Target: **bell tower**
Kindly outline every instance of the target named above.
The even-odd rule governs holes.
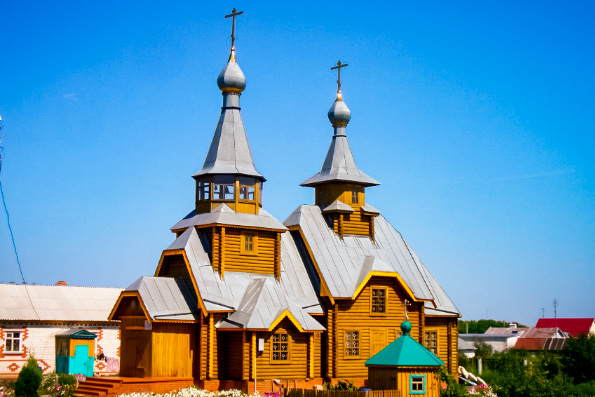
[[[374,217],[378,215],[379,211],[365,203],[365,187],[379,185],[378,181],[359,170],[356,164],[346,136],[346,128],[352,114],[343,99],[341,88],[341,69],[349,65],[338,62],[336,66],[332,67],[331,70],[337,70],[338,77],[337,82],[338,87],[335,101],[328,112],[328,117],[333,127],[332,141],[323,164],[321,171],[305,181],[300,186],[315,187],[315,204],[319,206],[324,214],[329,216],[333,223],[334,232],[341,236],[348,234],[374,237]]]

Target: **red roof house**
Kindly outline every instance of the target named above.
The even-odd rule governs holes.
[[[559,328],[563,331],[568,333],[571,337],[576,337],[582,334],[590,334],[595,335],[595,318],[540,318],[534,328]]]

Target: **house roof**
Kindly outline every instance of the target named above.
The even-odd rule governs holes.
[[[575,337],[583,333],[587,334],[590,332],[595,332],[595,318],[541,318],[537,321],[536,328],[546,328],[557,327]]]
[[[374,240],[366,236],[344,235],[341,239],[328,225],[319,207],[312,205],[302,205],[296,209],[284,223],[286,227],[299,226],[318,266],[331,295],[336,298],[352,298],[360,285],[363,275],[379,269],[385,274],[393,273],[404,281],[417,299],[428,300],[433,302],[425,302],[426,314],[437,315],[459,315],[459,311],[443,289],[405,240],[381,214],[374,218]]]
[[[527,329],[525,333],[516,341],[515,347],[516,349],[535,350],[562,350],[564,347],[568,338],[568,334],[562,331],[558,328],[540,328],[532,327]]]
[[[403,335],[366,361],[364,365],[385,366],[442,366],[444,362],[418,342],[409,335],[411,324],[406,320],[401,327],[404,332]]]
[[[107,322],[110,312],[123,288],[75,287],[77,286],[0,284],[0,320],[43,321],[101,322]]]
[[[236,212],[223,202],[210,212],[197,214],[194,210],[177,223],[170,230],[177,231],[185,229],[191,226],[208,225],[224,225],[265,229],[285,231],[287,228],[261,207],[258,214],[240,213]]]
[[[188,261],[191,274],[198,289],[199,297],[207,312],[232,312],[227,319],[218,323],[216,328],[227,329],[268,329],[278,322],[280,318],[288,317],[295,322],[305,331],[319,331],[325,329],[309,314],[322,314],[323,310],[311,283],[294,241],[288,232],[281,234],[281,276],[278,281],[273,275],[227,271],[223,279],[213,268],[210,261],[208,244],[205,233],[189,226],[163,253],[170,251],[174,254],[183,250]],[[136,290],[141,287],[133,284],[130,289]],[[155,281],[164,277],[154,277]]]
[[[151,320],[165,320],[194,321],[200,319],[196,296],[189,290],[185,283],[181,278],[160,277],[152,277],[142,276],[128,287],[126,291],[138,291],[141,298]]]

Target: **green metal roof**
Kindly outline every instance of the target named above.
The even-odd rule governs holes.
[[[414,339],[409,334],[411,327],[410,323],[406,321],[401,326],[404,334],[375,355],[368,359],[364,365],[393,366],[442,366],[444,362]]]

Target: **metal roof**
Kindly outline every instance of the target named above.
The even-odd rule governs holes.
[[[345,133],[345,127],[334,127],[334,134],[328,151],[322,167],[321,171],[300,184],[303,186],[308,186],[312,187],[324,182],[341,181],[357,183],[367,186],[379,185],[379,182],[367,175],[358,168],[356,164]]]
[[[353,208],[350,206],[337,199],[332,203],[326,207],[322,210],[323,213],[332,212],[347,212],[351,213],[354,212]]]
[[[200,320],[200,313],[198,309],[196,296],[190,291],[181,278],[155,277],[142,276],[127,288],[127,291],[138,291],[148,313],[152,320]]]
[[[323,329],[309,314],[322,314],[323,310],[311,283],[294,241],[288,232],[281,234],[281,276],[278,280],[272,275],[226,271],[223,279],[212,267],[208,253],[210,249],[206,235],[190,226],[164,251],[184,249],[201,297],[207,311],[234,311],[226,321],[218,324],[218,328],[242,328],[267,329],[287,310],[305,331],[315,331]],[[258,305],[253,305],[256,300]]]
[[[171,230],[174,231],[185,229],[191,226],[208,225],[219,224],[224,225],[250,227],[285,231],[287,228],[261,207],[258,214],[239,213],[234,211],[227,204],[223,203],[214,208],[211,212],[197,214],[194,210],[172,227]]]
[[[223,105],[219,121],[214,133],[209,150],[202,168],[194,177],[203,175],[222,174],[230,174],[251,176],[256,177],[264,181],[265,179],[256,169],[254,164],[250,147],[246,134],[240,112],[239,99],[239,95],[223,92]],[[227,71],[228,78],[238,79],[237,74],[242,72],[236,62],[229,61],[223,72]]]
[[[428,299],[433,301],[436,306],[429,302],[425,302],[427,314],[442,315],[459,315],[459,311],[439,284],[401,235],[382,215],[375,217],[375,232],[374,241],[366,236],[345,235],[341,238],[330,228],[318,206],[310,205],[302,205],[296,209],[284,223],[287,227],[296,226],[300,227],[332,296],[338,298],[351,298],[361,282],[370,271],[395,272],[402,278],[418,299]]]
[[[90,287],[29,285],[7,284],[0,284],[0,320],[45,321],[101,322],[107,322],[110,313],[120,293],[124,289],[118,288],[100,288]]]
[[[584,334],[595,333],[595,318],[541,318],[537,320],[536,328],[546,328],[557,327],[575,337]]]
[[[375,355],[368,359],[365,363],[366,366],[370,365],[379,366],[432,366],[442,366],[444,362],[414,339],[407,333],[398,338]]]

